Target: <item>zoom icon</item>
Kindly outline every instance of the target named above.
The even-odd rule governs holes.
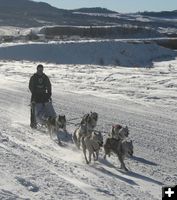
[[[177,200],[177,185],[175,186],[166,186],[162,188],[162,200]]]

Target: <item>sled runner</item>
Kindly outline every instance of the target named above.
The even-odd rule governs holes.
[[[30,115],[30,127],[36,129],[37,128],[37,124],[35,114],[35,102],[31,102]]]

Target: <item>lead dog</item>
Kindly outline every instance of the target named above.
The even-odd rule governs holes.
[[[126,139],[124,138],[128,137],[129,133],[129,130],[127,126],[123,127],[122,125],[117,124],[115,125],[112,126],[111,134],[110,132],[109,137],[119,140],[120,139]]]
[[[105,143],[104,146],[105,156],[104,154],[104,159],[106,159],[106,155],[109,155],[110,156],[112,152],[116,154],[121,164],[121,169],[124,169],[125,171],[129,171],[128,170],[125,165],[124,160],[126,156],[133,156],[133,147],[132,140],[130,141],[118,139],[120,140],[118,140],[114,138],[107,138]]]
[[[101,133],[99,132],[97,133],[93,131],[91,134],[92,135],[84,136],[83,136],[81,140],[82,142],[82,147],[86,162],[88,165],[91,161],[91,157],[93,154],[94,160],[98,160],[99,152],[101,146],[102,148],[103,144],[103,137]],[[86,150],[88,150],[89,154],[89,161],[87,158],[86,154]]]
[[[59,115],[56,117],[49,117],[47,120],[46,124],[51,138],[52,138],[53,133],[57,133],[59,130],[60,129],[64,129],[62,130],[66,133],[64,134],[67,134],[66,125],[66,119],[65,115]],[[58,137],[59,142],[60,144],[60,141]]]
[[[92,112],[84,115],[78,128],[74,131],[73,136],[73,138],[72,136],[74,142],[78,148],[79,150],[80,148],[81,137],[84,136],[90,135],[96,126],[97,125],[98,115],[96,112]]]
[[[90,113],[85,114],[82,119],[80,124],[84,125],[84,124],[88,126],[88,128],[93,129],[96,127],[98,119],[98,113],[94,112],[90,112]]]

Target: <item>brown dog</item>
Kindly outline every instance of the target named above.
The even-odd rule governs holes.
[[[112,152],[116,154],[121,164],[121,168],[125,170],[125,171],[129,171],[128,170],[125,165],[124,160],[126,156],[132,156],[133,154],[133,147],[132,140],[129,141],[125,140],[118,139],[120,140],[118,140],[114,138],[107,138],[105,143],[104,145],[104,149],[105,153],[104,157],[106,160],[106,155],[109,155],[110,156]]]

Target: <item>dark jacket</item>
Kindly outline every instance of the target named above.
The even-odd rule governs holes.
[[[29,84],[29,88],[32,94],[31,99],[31,101],[35,101],[37,103],[43,103],[48,102],[51,97],[51,92],[52,94],[51,88],[51,84],[49,79],[48,76],[43,73],[44,74],[40,75],[36,73],[30,78]]]

